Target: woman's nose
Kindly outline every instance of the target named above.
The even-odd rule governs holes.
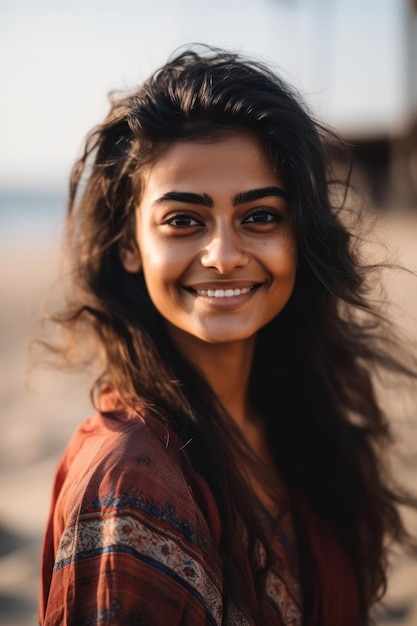
[[[201,264],[205,267],[210,268],[214,268],[221,274],[228,274],[237,268],[244,267],[248,262],[249,256],[241,239],[232,227],[223,226],[216,229],[204,247],[201,257]]]

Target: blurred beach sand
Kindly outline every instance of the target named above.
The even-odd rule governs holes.
[[[33,375],[30,389],[25,386],[28,363],[27,343],[35,331],[42,300],[58,273],[58,251],[54,241],[27,237],[21,243],[2,241],[0,253],[0,414],[2,434],[0,449],[0,622],[5,626],[33,626],[37,621],[37,607],[41,542],[48,509],[53,476],[58,459],[77,424],[93,411],[88,398],[89,381],[86,376],[61,374],[50,370],[40,370]],[[383,626],[417,626],[417,561],[400,555],[393,564],[385,608],[381,608],[377,623]],[[398,468],[402,480],[417,489],[417,394],[406,396],[396,394],[394,389],[387,402],[393,403],[393,416],[401,440],[399,445],[407,462]],[[377,232],[405,266],[417,272],[417,211],[397,214],[393,211],[382,215],[378,222]],[[392,305],[391,313],[401,326],[417,340],[417,278],[396,272],[387,272],[384,279]],[[410,520],[417,533],[417,524]]]

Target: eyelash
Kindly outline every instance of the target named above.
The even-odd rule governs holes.
[[[192,216],[185,213],[178,213],[169,217],[162,222],[162,225],[170,226],[176,228],[192,228],[198,226],[203,226],[202,222]],[[189,222],[192,221],[196,224],[188,224],[190,223],[180,225],[173,222],[178,221],[182,221],[180,220]]]
[[[243,223],[251,223],[255,225],[269,225],[273,223],[273,222],[282,223],[284,220],[283,216],[277,211],[270,209],[266,209],[258,208],[249,214],[243,221]],[[256,221],[256,219],[251,222],[248,221],[249,219],[258,217],[261,216],[267,216],[267,218],[273,218],[268,221]]]
[[[257,226],[271,225],[275,222],[281,224],[284,220],[283,216],[277,211],[270,209],[263,209],[259,208],[254,210],[242,220],[242,224],[251,224]],[[163,221],[162,224],[171,227],[180,229],[193,228],[205,225],[200,220],[193,216],[186,213],[176,213]],[[265,215],[267,219],[263,221],[256,221],[256,217],[264,217]],[[184,222],[181,224],[177,222]],[[190,224],[191,221],[195,223]],[[254,221],[248,221],[252,219]]]

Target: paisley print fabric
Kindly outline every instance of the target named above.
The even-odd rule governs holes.
[[[215,500],[206,482],[182,460],[186,452],[177,436],[154,420],[124,416],[114,419],[97,414],[81,425],[66,449],[57,470],[49,519],[44,542],[39,622],[41,626],[109,624],[115,625],[130,624],[149,626],[203,625],[252,626],[253,621],[231,602],[224,603],[222,568],[220,553],[221,526]],[[302,607],[297,555],[293,542],[283,528],[279,528],[257,502],[261,516],[273,534],[276,560],[266,579],[265,610],[270,626],[302,626]],[[247,555],[242,551],[240,564],[243,569],[247,567]]]

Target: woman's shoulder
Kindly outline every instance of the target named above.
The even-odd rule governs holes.
[[[64,474],[63,481],[76,485],[78,489],[106,489],[105,485],[113,489],[136,485],[146,488],[147,481],[151,482],[153,487],[166,485],[167,481],[172,485],[183,481],[183,470],[179,468],[174,442],[177,438],[172,429],[143,414],[132,415],[127,412],[123,414],[119,412],[115,417],[98,412],[85,420],[79,425],[64,451],[60,464]]]
[[[43,567],[43,613],[60,616],[64,610],[75,619],[96,619],[98,612],[109,614],[117,610],[116,622],[132,612],[136,624],[139,613],[149,615],[149,623],[166,623],[173,610],[181,616],[184,611],[193,615],[220,612],[222,579],[219,546],[221,533],[217,509],[213,496],[207,486],[183,459],[186,449],[174,431],[150,415],[121,410],[114,413],[99,411],[80,425],[67,447],[59,467],[44,546]],[[73,582],[74,595],[67,595],[68,580]],[[83,580],[83,585],[75,585],[76,580]]]
[[[130,475],[152,476],[154,480],[158,480],[160,473],[164,474],[164,467],[176,465],[175,449],[182,447],[179,438],[170,426],[157,419],[142,407],[135,411],[123,406],[116,394],[104,393],[100,397],[97,412],[81,422],[65,449],[60,464],[66,474],[76,473],[80,477],[94,476],[101,479],[115,471],[122,477]],[[170,472],[170,475],[174,481],[179,472]]]
[[[57,472],[55,511],[60,519],[61,528],[80,519],[114,516],[136,518],[149,525],[156,525],[180,536],[186,541],[198,544],[202,537],[209,535],[216,544],[219,540],[221,531],[218,512],[214,497],[203,478],[193,470],[187,459],[183,443],[174,430],[144,412],[135,415],[127,411],[120,411],[113,417],[99,412],[90,417],[81,424],[66,448]]]

